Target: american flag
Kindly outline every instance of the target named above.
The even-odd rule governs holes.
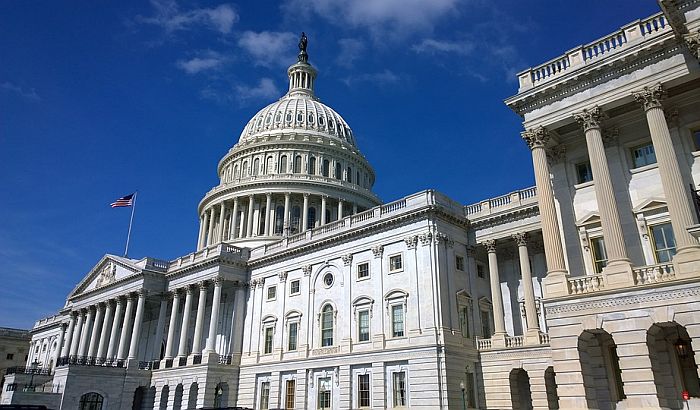
[[[133,204],[133,199],[134,195],[132,192],[132,194],[122,197],[116,200],[115,202],[111,203],[111,207],[113,208],[120,207],[125,207],[132,206]]]

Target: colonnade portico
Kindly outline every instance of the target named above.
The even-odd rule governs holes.
[[[354,214],[363,209],[357,203],[325,195],[286,192],[280,193],[246,194],[227,199],[208,206],[200,217],[200,226],[198,244],[199,249],[220,242],[246,238],[280,236],[303,232],[312,227],[317,227],[346,216],[348,207]],[[331,215],[326,214],[331,210]]]

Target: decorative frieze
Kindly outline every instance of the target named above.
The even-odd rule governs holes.
[[[618,296],[614,298],[609,298],[590,301],[580,300],[575,303],[555,306],[545,306],[547,316],[564,313],[586,311],[586,310],[593,311],[603,309],[618,309],[622,306],[627,305],[634,305],[643,306],[654,302],[673,301],[677,302],[684,298],[693,298],[697,299],[700,295],[700,287],[690,288],[670,291],[666,291],[627,296]]]

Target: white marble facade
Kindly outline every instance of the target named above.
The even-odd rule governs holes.
[[[700,10],[694,1],[660,1],[662,12],[627,25],[608,36],[518,74],[520,89],[505,103],[524,119],[523,138],[531,149],[537,185],[465,206],[429,189],[383,205],[372,191],[375,173],[356,145],[354,134],[342,117],[315,97],[316,72],[303,52],[289,70],[290,92],[255,115],[217,167],[220,184],[206,193],[199,206],[200,226],[196,251],[171,261],[104,256],[76,287],[57,315],[36,322],[26,369],[7,376],[1,403],[42,403],[67,410],[100,402],[103,409],[162,409],[237,406],[253,408],[412,408],[663,409],[700,408],[697,364],[700,350],[700,249],[690,188],[700,182],[700,72],[698,61]],[[48,370],[35,374],[42,393],[22,391],[35,368]],[[686,389],[691,397],[687,404],[678,397]]]

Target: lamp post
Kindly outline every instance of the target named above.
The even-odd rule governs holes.
[[[463,410],[466,410],[465,390],[465,384],[463,380],[461,382],[460,380],[460,385],[462,396],[462,404]]]

